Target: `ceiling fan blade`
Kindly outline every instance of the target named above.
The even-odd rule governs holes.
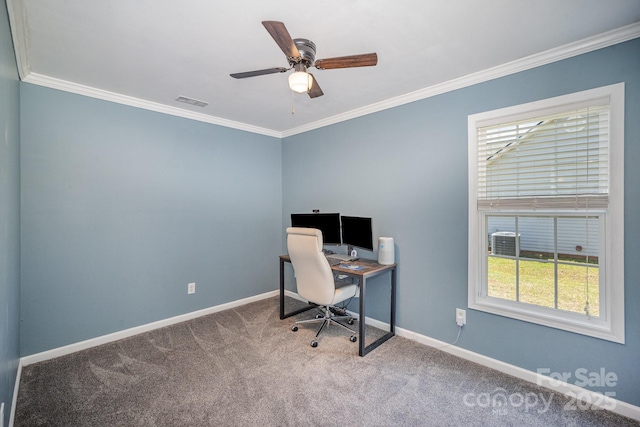
[[[311,87],[308,92],[310,98],[315,98],[323,95],[323,92],[319,86],[317,82],[317,79],[310,72],[309,74],[312,78],[312,83]]]
[[[263,25],[287,57],[288,58],[299,58],[300,54],[294,42],[284,24],[278,21],[262,21]]]
[[[288,68],[277,67],[279,68],[274,68],[258,70],[246,72],[235,73],[229,75],[234,78],[239,79],[257,76],[269,74],[279,73],[286,72]]]
[[[368,53],[370,54],[353,55],[349,56],[321,59],[316,60],[314,66],[319,69],[326,69],[347,68],[356,67],[373,66],[377,65],[377,53]]]

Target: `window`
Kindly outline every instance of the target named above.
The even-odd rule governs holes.
[[[475,309],[617,342],[624,343],[624,214],[623,209],[624,83],[613,85],[550,99],[469,116],[469,307]]]

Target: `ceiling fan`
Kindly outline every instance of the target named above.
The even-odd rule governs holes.
[[[316,46],[311,40],[300,38],[292,39],[284,24],[278,21],[262,21],[263,25],[284,53],[290,66],[289,68],[280,67],[230,74],[230,76],[237,79],[284,72],[295,68],[295,72],[289,76],[289,85],[292,90],[299,93],[308,93],[312,99],[324,95],[313,75],[307,72],[307,68],[314,67],[321,70],[369,66],[375,66],[377,62],[377,54],[373,53],[347,56],[322,59],[315,60]]]

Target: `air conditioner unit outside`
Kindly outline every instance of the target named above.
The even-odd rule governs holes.
[[[513,232],[496,232],[491,234],[491,242],[492,254],[499,255],[516,256],[520,249],[520,233],[516,238],[516,234]]]

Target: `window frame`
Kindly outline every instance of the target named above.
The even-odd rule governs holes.
[[[624,315],[624,82],[594,89],[480,113],[468,116],[469,223],[468,248],[468,308],[624,344],[625,340]],[[588,209],[589,214],[596,214],[601,217],[599,231],[600,246],[604,249],[603,261],[600,265],[600,285],[605,287],[600,293],[600,316],[596,318],[552,308],[487,296],[486,214],[513,215],[541,214],[556,215],[585,213],[585,209],[496,209],[484,211],[478,209],[477,185],[478,163],[478,128],[502,121],[506,123],[522,118],[533,117],[552,111],[570,110],[576,104],[583,104],[603,98],[608,98],[610,107],[609,162],[609,201],[607,209]]]

